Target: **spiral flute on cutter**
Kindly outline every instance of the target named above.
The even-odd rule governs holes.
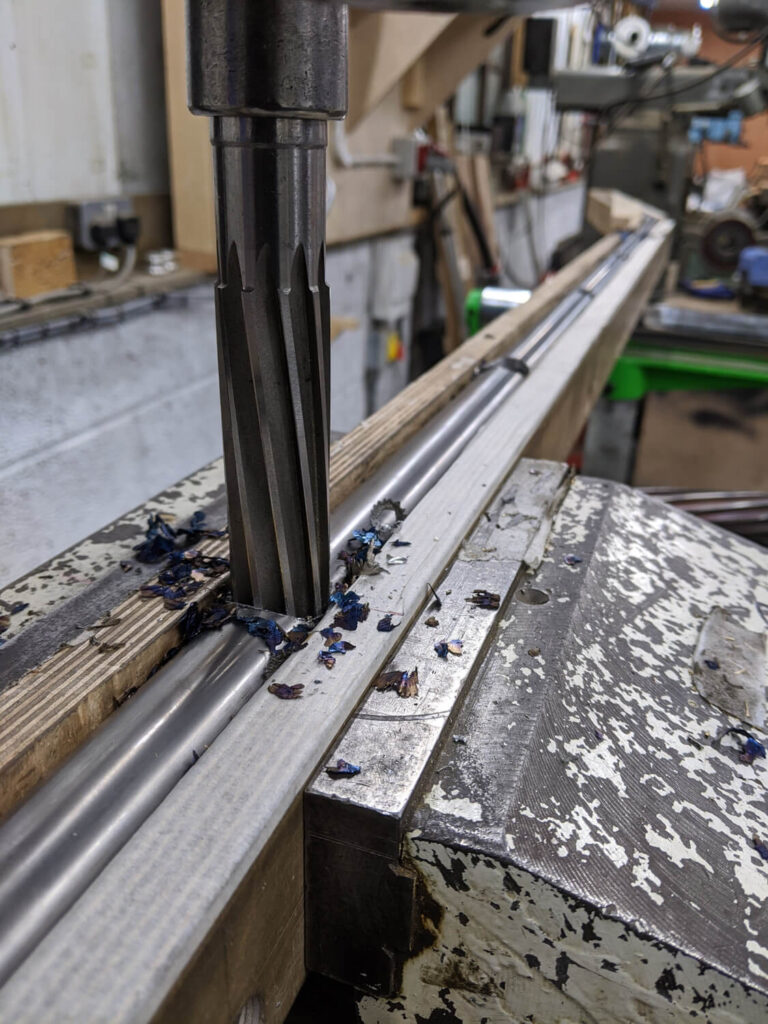
[[[296,615],[319,614],[327,600],[329,583],[328,465],[329,461],[330,331],[329,295],[324,279],[326,118],[343,116],[346,108],[346,14],[343,7],[314,0],[191,0],[188,9],[191,110],[212,116],[219,267],[217,326],[226,479],[228,495],[233,593],[237,602]]]

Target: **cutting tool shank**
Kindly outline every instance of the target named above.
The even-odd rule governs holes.
[[[232,587],[237,602],[296,615],[319,614],[328,596],[329,565],[328,486],[329,436],[329,299],[324,277],[326,118],[342,116],[346,106],[346,15],[342,7],[310,0],[269,0],[255,5],[244,0],[191,0],[188,9],[190,49],[190,106],[195,112],[212,115],[218,246],[217,328],[225,462],[231,541]]]

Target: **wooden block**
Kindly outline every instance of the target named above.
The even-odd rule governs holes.
[[[586,216],[588,223],[603,235],[615,231],[635,230],[645,217],[645,211],[641,203],[614,189],[591,188],[588,194]]]
[[[68,232],[61,230],[44,230],[0,238],[0,287],[8,297],[23,299],[69,287],[77,281],[71,237]]]

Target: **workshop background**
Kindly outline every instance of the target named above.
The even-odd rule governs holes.
[[[65,8],[54,0],[0,0],[0,313],[0,510],[4,524],[0,582],[6,584],[222,453],[214,320],[215,226],[208,122],[186,110],[184,0],[69,0]],[[603,9],[584,7],[527,19],[474,15],[352,12],[350,24],[350,101],[347,122],[329,126],[327,275],[333,313],[331,426],[335,437],[348,431],[479,326],[466,297],[496,274],[498,284],[526,292],[569,256],[568,240],[580,233],[585,211],[592,120],[588,114],[557,112],[550,77],[553,71],[615,61],[597,48]],[[603,401],[572,461],[587,471],[650,486],[762,491],[767,488],[768,403],[758,375],[720,378],[713,393],[700,378],[685,391],[658,382],[617,390],[620,401]],[[729,145],[701,141],[695,167],[700,192],[706,175],[721,169],[742,171],[744,193],[768,180],[768,123],[762,114],[744,121]],[[704,10],[660,7],[650,17],[657,25],[702,26],[701,57],[722,61],[739,48],[716,37]],[[428,139],[447,165],[415,180],[409,162]],[[614,18],[643,10],[614,4]]]
[[[0,0],[0,1015],[0,1021],[267,1024],[480,1024],[492,1020],[762,1023],[768,1019],[768,813],[765,797],[768,646],[768,0],[685,0],[686,7],[599,0],[550,11],[537,0]]]

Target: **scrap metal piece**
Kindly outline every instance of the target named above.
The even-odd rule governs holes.
[[[727,610],[715,606],[703,622],[693,661],[693,682],[700,695],[711,704],[740,720],[762,729],[766,721],[766,669],[767,663],[766,632],[757,633],[747,628]]]

